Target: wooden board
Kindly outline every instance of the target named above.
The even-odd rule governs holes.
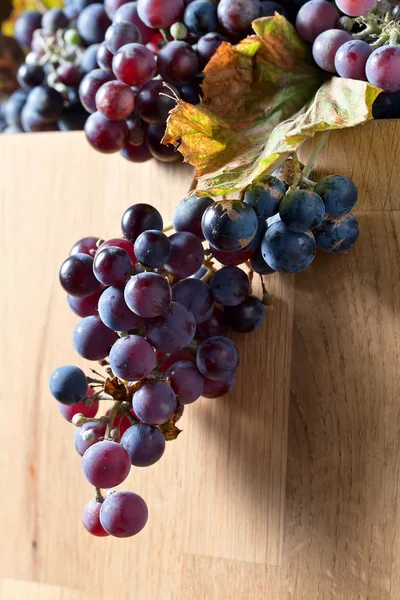
[[[61,421],[47,391],[47,375],[55,365],[76,360],[69,338],[74,322],[57,282],[57,268],[72,241],[87,233],[113,235],[118,231],[120,214],[127,205],[139,201],[160,202],[165,217],[184,190],[191,173],[154,164],[136,168],[115,157],[100,157],[87,147],[79,134],[51,134],[0,138],[2,243],[2,310],[3,450],[0,461],[2,518],[1,523],[0,600],[71,600],[102,600],[106,598],[172,600],[398,600],[400,583],[399,452],[400,426],[399,380],[400,220],[395,146],[400,124],[378,122],[353,131],[333,133],[316,166],[319,173],[351,173],[360,187],[360,238],[354,251],[337,258],[320,253],[309,270],[294,277],[274,277],[269,287],[278,299],[262,331],[239,340],[242,363],[237,391],[220,401],[202,401],[187,411],[183,423],[184,434],[169,449],[163,461],[149,470],[132,472],[128,485],[148,499],[152,517],[148,528],[133,540],[93,540],[80,529],[80,511],[91,490],[81,477],[79,459],[71,447],[72,427]],[[289,385],[290,394],[285,512],[281,489],[285,479],[285,446],[286,398]],[[301,152],[305,161],[310,145]]]
[[[281,300],[269,310],[265,326],[252,336],[236,336],[242,358],[238,382],[233,393],[219,400],[203,400],[185,411],[180,439],[167,445],[166,456],[150,469],[134,469],[126,485],[141,494],[150,506],[149,526],[135,540],[125,541],[92,539],[80,525],[81,510],[93,493],[81,474],[80,460],[72,445],[73,427],[62,419],[47,389],[50,372],[60,364],[73,363],[88,367],[72,350],[71,335],[78,318],[67,308],[65,296],[58,283],[58,269],[74,242],[85,235],[99,235],[107,239],[120,234],[120,220],[124,209],[135,202],[149,202],[157,206],[169,221],[174,207],[187,192],[193,170],[184,166],[159,165],[155,161],[135,167],[118,156],[106,157],[92,151],[81,134],[1,137],[0,144],[2,175],[0,190],[3,217],[2,254],[2,320],[3,338],[1,362],[10,402],[5,402],[3,440],[9,450],[2,455],[1,476],[6,494],[1,499],[3,514],[14,515],[1,523],[1,539],[8,539],[8,549],[1,562],[0,574],[6,578],[36,581],[71,589],[92,589],[96,582],[96,598],[121,587],[119,581],[136,580],[135,598],[175,598],[183,562],[195,555],[262,565],[279,565],[283,539],[283,519],[293,299],[293,278],[272,277],[269,290]]]

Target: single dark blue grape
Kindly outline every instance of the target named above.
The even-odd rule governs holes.
[[[98,251],[95,256],[93,266],[93,270],[96,277],[103,285],[112,286],[121,286],[125,284],[131,276],[133,267],[131,259],[128,253],[123,248],[111,246]]]
[[[136,335],[129,335],[121,338],[113,345],[109,355],[110,365],[114,373],[122,379],[129,381],[138,381],[148,376],[156,366],[156,356],[154,350],[146,340],[140,336]]]
[[[254,237],[257,231],[258,225],[257,215],[251,206],[238,200],[226,200],[212,203],[205,211],[202,218],[202,230],[205,238],[216,250],[229,251],[240,250],[248,246]]]
[[[277,2],[275,2],[271,0],[263,0],[265,1],[261,1],[262,8],[262,12],[261,16],[264,17],[270,17],[275,15],[275,13],[279,13],[287,18],[287,14],[285,10],[282,5]]]
[[[175,147],[171,144],[164,145],[161,141],[165,133],[165,123],[159,124],[151,123],[148,128],[146,135],[146,142],[153,157],[159,161],[167,163],[181,161],[183,156],[175,149]]]
[[[135,413],[140,420],[149,425],[160,425],[169,421],[176,410],[177,402],[176,396],[170,385],[163,381],[157,380],[152,380],[145,383],[134,393],[132,401],[132,407]]]
[[[59,29],[63,29],[67,28],[69,24],[69,20],[67,16],[63,10],[57,8],[53,8],[48,10],[43,14],[42,21],[41,25],[43,30],[46,34],[55,34]]]
[[[82,401],[87,396],[88,390],[88,384],[86,376],[80,368],[70,365],[64,365],[55,370],[50,377],[49,388],[50,386],[50,391],[56,400],[66,405],[72,405]]]
[[[252,269],[257,273],[261,275],[268,275],[276,272],[275,270],[268,265],[265,261],[262,255],[261,248],[257,248],[254,253],[250,259],[250,264]]]
[[[87,111],[79,104],[75,104],[68,107],[64,107],[61,117],[58,119],[57,123],[60,131],[83,131],[88,115]]]
[[[64,103],[62,95],[56,90],[42,85],[40,85],[33,88],[29,94],[26,105],[27,106],[41,117],[44,122],[51,123],[59,119],[62,114]]]
[[[196,50],[199,60],[200,66],[203,68],[209,62],[212,57],[216,52],[221,44],[228,41],[226,38],[219,33],[215,32],[206,34],[199,39],[196,45]]]
[[[142,86],[138,92],[136,98],[135,111],[140,118],[147,123],[158,124],[165,124],[170,112],[176,105],[176,100],[168,94],[168,89],[162,80],[158,80],[152,79]],[[179,96],[178,90],[173,88],[175,93]]]
[[[200,239],[193,234],[188,232],[178,232],[173,234],[169,237],[171,244],[171,255],[165,266],[166,270],[176,276],[181,277],[189,277],[199,270],[204,260],[204,250]]]
[[[6,122],[9,127],[12,126],[21,128],[21,113],[26,101],[28,94],[28,90],[19,89],[12,94],[7,100],[4,104],[4,117]]]
[[[264,306],[260,300],[252,296],[248,296],[242,303],[235,306],[230,306],[225,309],[226,315],[233,330],[243,333],[251,332],[262,325],[265,317],[265,310]]]
[[[375,119],[395,119],[400,118],[400,91],[389,93],[381,92],[375,100],[372,107],[372,114]]]
[[[346,252],[353,247],[359,236],[359,225],[357,219],[353,215],[347,214],[343,216],[335,218],[326,218],[323,222],[314,232],[316,242],[318,247],[326,252],[333,254],[341,254]]]
[[[318,182],[315,191],[322,199],[325,205],[325,211],[329,216],[336,217],[342,216],[344,215],[354,208],[358,198],[358,189],[354,182],[350,179],[341,175],[333,175],[324,178]]]
[[[172,289],[172,300],[177,302],[186,307],[186,308],[194,317],[196,324],[202,323],[210,317],[213,311],[214,303],[212,295],[209,286],[204,282],[199,279],[191,278],[187,279],[184,279],[176,283]]]
[[[34,31],[41,27],[42,15],[39,11],[27,10],[29,11],[23,11],[16,20],[14,26],[14,36],[22,48],[26,49],[30,49]]]
[[[196,364],[201,374],[209,379],[220,380],[225,380],[232,376],[235,372],[239,364],[239,353],[235,344],[228,338],[221,336],[216,336],[208,339],[202,344],[198,350],[196,357]]]
[[[139,235],[135,242],[134,247],[135,256],[140,263],[146,267],[155,269],[164,265],[170,258],[172,249],[170,240],[164,233],[158,230],[147,230]]]
[[[195,105],[199,104],[201,100],[202,96],[201,89],[197,84],[192,84],[188,83],[190,84],[185,84],[179,87],[179,94],[182,100],[190,104]]]
[[[126,430],[121,439],[121,444],[128,452],[132,465],[138,467],[147,467],[157,462],[164,454],[166,442],[164,436],[158,428],[143,424],[136,424]]]
[[[284,184],[276,177],[270,175],[265,182],[255,184],[246,190],[243,200],[252,207],[258,216],[266,219],[276,214],[279,209],[279,204],[285,195],[286,190]]]
[[[262,242],[261,249],[262,255],[267,264],[276,271],[288,273],[299,272],[306,268],[312,261],[315,257],[316,247],[314,236],[310,233],[297,233],[290,230],[285,226],[283,222],[279,221],[269,226]]]
[[[251,31],[251,25],[253,21],[261,16],[262,12],[262,6],[260,0],[220,0],[218,7],[218,19],[220,24],[231,34],[244,37]]]
[[[32,65],[24,63],[19,69],[17,75],[17,79],[20,86],[29,89],[39,85],[43,83],[45,77],[45,73],[43,67],[39,65]]]
[[[210,282],[210,286],[211,292],[214,297],[215,301],[227,306],[234,306],[243,302],[249,293],[249,281],[247,276],[244,271],[236,266],[225,266],[217,271],[212,278]]]
[[[213,199],[209,197],[198,198],[194,195],[190,195],[187,199],[182,200],[175,209],[172,221],[175,231],[180,232],[188,232],[196,235],[199,239],[204,240],[201,224],[203,215],[207,208],[214,203]]]
[[[96,316],[90,316],[81,320],[74,329],[73,336],[73,344],[75,349],[79,355],[88,360],[99,361],[107,357],[111,348],[118,338],[117,334],[112,330],[104,325],[100,318]]]
[[[185,405],[190,404],[197,400],[202,395],[204,384],[204,378],[200,373],[196,365],[189,361],[182,360],[175,363],[168,368],[166,372],[166,378],[169,382],[177,397],[180,404]]]
[[[304,190],[295,190],[287,193],[281,202],[279,208],[279,214],[282,222],[293,232],[302,233],[308,232],[318,226],[323,220],[325,212],[325,206],[323,200],[317,193]]]
[[[94,70],[99,68],[97,60],[97,54],[100,44],[92,44],[85,50],[81,56],[80,61],[80,67],[85,73],[89,73]]]
[[[188,30],[197,35],[200,36],[213,32],[217,27],[217,20],[216,9],[214,3],[207,0],[195,0],[187,6],[184,13],[183,21]]]
[[[105,11],[102,3],[94,3],[83,9],[77,20],[76,26],[80,36],[88,44],[92,44],[101,43],[104,39],[107,28],[112,24]]]
[[[26,103],[21,113],[21,123],[22,127],[25,132],[39,132],[58,131],[59,129],[56,121],[51,121],[51,122],[44,118],[35,111]]]
[[[196,333],[195,335],[196,339],[204,340],[214,336],[226,336],[230,330],[230,326],[228,322],[223,308],[218,305],[214,305],[214,309],[212,314],[207,320],[200,324],[196,325]]]
[[[130,310],[125,301],[124,296],[124,291],[122,288],[114,287],[108,287],[101,295],[98,304],[98,313],[101,319],[106,326],[115,331],[127,331],[139,325],[141,321],[140,317]]]
[[[141,38],[140,33],[137,27],[133,23],[121,21],[113,24],[107,29],[105,36],[105,44],[107,48],[113,55],[123,46],[130,43],[141,43]]]
[[[163,227],[163,221],[161,215],[157,209],[150,205],[141,203],[132,206],[125,211],[122,218],[121,228],[124,235],[131,243],[134,243],[139,235],[145,231],[154,229],[162,231]]]
[[[59,275],[59,279],[62,287],[69,295],[83,297],[92,295],[100,289],[101,285],[94,275],[93,270],[93,258],[87,254],[77,253],[67,258],[63,263],[60,269]]]
[[[145,336],[156,350],[163,352],[173,352],[181,349],[188,345],[194,338],[196,327],[195,321],[193,315],[183,306],[176,302],[171,302],[170,306],[159,316],[154,318],[145,320]]]

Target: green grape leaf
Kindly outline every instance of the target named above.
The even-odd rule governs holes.
[[[194,106],[180,100],[170,114],[163,142],[176,145],[186,161],[196,167],[197,184],[196,193],[200,196],[209,194],[216,196],[241,190],[257,178],[269,174],[307,139],[319,131],[355,126],[372,118],[371,109],[373,101],[380,90],[364,82],[335,78],[327,80],[327,74],[314,67],[308,46],[299,38],[294,27],[282,16],[277,15],[256,20],[253,27],[257,35],[248,37],[236,46],[223,43],[206,67],[203,88],[204,96],[202,105]]]

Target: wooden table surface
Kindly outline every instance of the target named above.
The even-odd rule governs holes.
[[[269,309],[265,326],[255,333],[236,337],[242,359],[237,386],[231,394],[219,400],[201,400],[185,411],[180,439],[169,444],[164,459],[149,469],[133,469],[125,487],[144,495],[151,515],[146,529],[132,540],[93,539],[80,524],[81,509],[93,493],[80,472],[80,460],[72,445],[73,427],[59,416],[47,388],[49,374],[57,366],[68,362],[86,366],[74,353],[70,337],[77,319],[69,310],[58,282],[58,267],[74,242],[85,235],[117,236],[122,210],[138,201],[157,205],[167,221],[191,180],[190,168],[149,163],[135,167],[117,156],[104,157],[89,149],[81,134],[38,134],[0,137],[1,269],[1,370],[3,389],[0,516],[0,600],[104,600],[110,598],[144,600],[399,600],[400,520],[398,506],[400,409],[399,394],[400,221],[395,191],[385,193],[382,172],[390,172],[393,185],[398,179],[391,139],[395,125],[374,123],[361,130],[357,139],[352,132],[330,136],[329,169],[355,146],[362,173],[351,153],[340,172],[350,169],[361,188],[361,236],[355,249],[346,256],[318,255],[311,268],[295,277],[275,275],[267,285],[278,301]],[[378,124],[382,152],[369,152],[367,166],[361,159]],[[329,161],[324,153],[317,167],[323,172]],[[380,186],[368,175],[379,168]]]

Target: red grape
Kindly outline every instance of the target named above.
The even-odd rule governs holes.
[[[130,86],[140,87],[152,79],[156,71],[156,63],[153,53],[145,46],[136,43],[132,43],[124,46],[120,49],[114,57],[112,67],[117,78],[124,83]]]
[[[100,511],[102,503],[93,499],[88,502],[84,508],[82,518],[83,524],[86,530],[93,535],[99,537],[104,537],[109,535],[102,526],[100,522]]]
[[[143,499],[138,495],[129,491],[118,491],[108,496],[102,504],[100,511],[100,521],[105,530],[112,536],[122,538],[133,536],[140,532],[146,525],[148,518],[148,511],[147,506]]]
[[[82,458],[82,470],[85,477],[93,486],[106,489],[114,487],[122,483],[127,477],[131,468],[130,458],[128,452],[118,443],[112,441],[104,440],[90,446],[86,451]]]
[[[138,14],[141,20],[149,27],[156,29],[168,28],[175,23],[182,20],[184,9],[184,4],[183,0],[138,0],[137,5]]]
[[[140,33],[137,27],[133,23],[121,21],[115,23],[111,26],[108,29],[105,36],[105,42],[106,46],[111,53],[114,54],[123,46],[130,43],[141,43],[141,38]]]
[[[335,65],[335,56],[340,47],[345,43],[352,40],[351,35],[344,31],[336,29],[330,29],[318,35],[313,44],[312,51],[314,59],[318,66],[322,69],[329,72],[334,73],[336,72]]]
[[[126,239],[122,238],[113,238],[102,243],[97,251],[99,252],[104,249],[113,246],[118,247],[123,249],[127,252],[130,257],[133,264],[138,263],[134,253],[134,248],[132,243]]]
[[[180,41],[172,41],[162,47],[158,55],[158,60],[157,64],[159,72],[162,78],[169,83],[177,85],[181,85],[189,82],[194,79],[199,70],[199,62],[196,53],[188,43]]]
[[[128,128],[125,121],[112,121],[103,116],[100,112],[95,112],[89,116],[85,125],[85,130],[86,136],[90,144],[98,151],[106,154],[120,151],[124,146],[127,141],[128,135]]]
[[[355,17],[363,15],[373,9],[376,4],[376,0],[336,0],[336,3],[340,10],[347,15]]]
[[[327,30],[336,28],[339,17],[339,13],[334,5],[326,0],[311,0],[302,5],[296,17],[296,27],[299,34],[305,41],[312,43],[318,35]]]
[[[111,120],[121,120],[125,119],[133,112],[135,103],[135,96],[131,88],[125,84],[118,81],[111,81],[104,84],[98,91],[96,95],[96,105],[98,110],[106,117]]]
[[[96,100],[95,100],[97,92],[104,83],[111,81],[115,79],[114,75],[110,72],[106,72],[100,69],[96,69],[84,76],[79,88],[79,96],[82,104],[88,112],[93,113],[96,111]]]
[[[366,73],[366,63],[373,50],[369,44],[360,40],[353,40],[347,42],[340,47],[335,56],[335,66],[336,70],[341,77],[359,80],[367,80]]]
[[[370,56],[366,64],[366,74],[369,82],[387,92],[396,92],[400,90],[400,46],[390,45],[383,46],[375,50]]]

